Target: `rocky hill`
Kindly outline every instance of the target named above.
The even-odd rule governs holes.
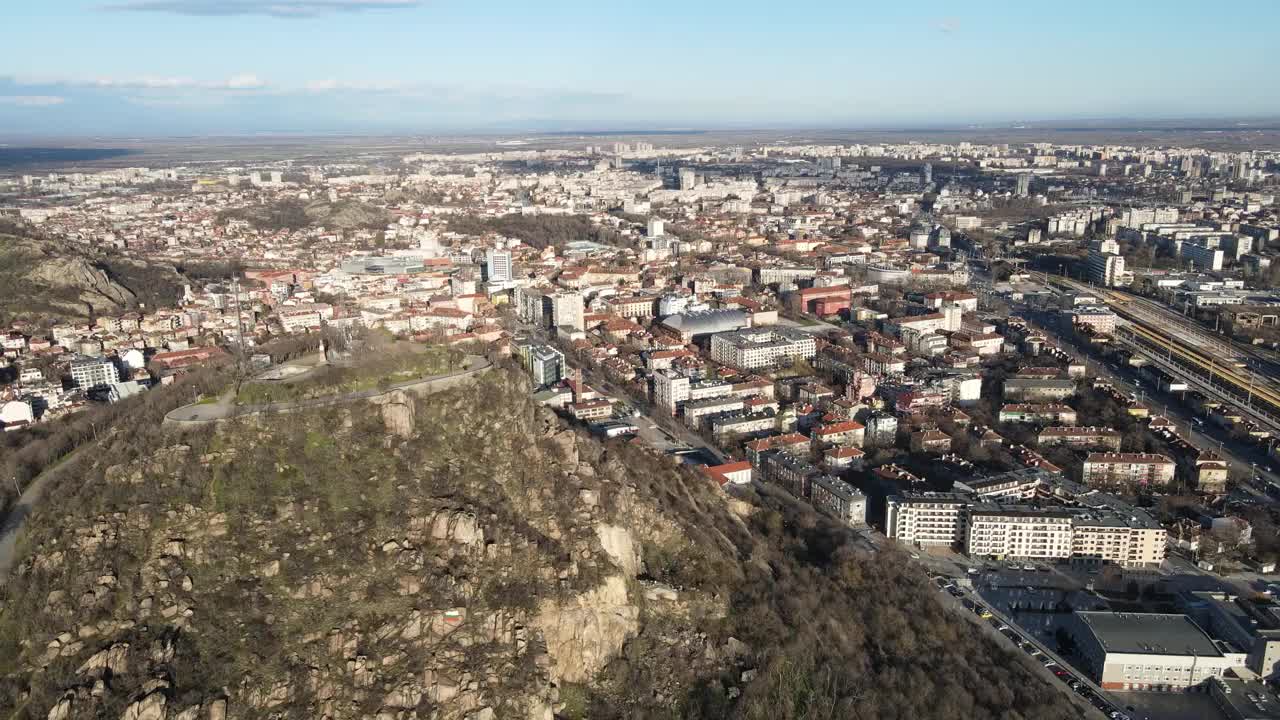
[[[66,719],[433,718],[1068,718],[1081,716],[1018,658],[943,611],[930,584],[898,555],[870,555],[854,549],[848,531],[775,493],[730,500],[706,480],[636,446],[598,443],[532,404],[522,375],[496,369],[473,386],[430,396],[249,421],[180,434],[149,427],[119,427],[48,495],[22,542],[23,559],[0,594],[0,717]]]
[[[173,269],[94,253],[83,246],[36,236],[16,226],[0,227],[0,325],[16,319],[83,319],[102,314],[119,314],[142,303],[150,305],[173,303],[180,297],[182,279]]]
[[[383,228],[394,218],[384,208],[354,200],[342,200],[335,202],[324,200],[303,201],[296,199],[284,199],[275,202],[223,211],[218,216],[219,222],[224,223],[230,220],[242,220],[263,231],[301,230],[310,227],[323,227],[333,230],[347,231],[361,229],[375,230]]]

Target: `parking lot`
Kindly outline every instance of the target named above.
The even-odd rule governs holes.
[[[934,583],[940,590],[954,597],[964,609],[972,613],[986,623],[1015,647],[1041,666],[1059,682],[1066,686],[1064,690],[1072,695],[1081,704],[1091,705],[1105,717],[1126,720],[1131,717],[1085,677],[1077,673],[1051,650],[1051,646],[1024,631],[1005,617],[1000,610],[990,605],[979,595],[964,588],[956,579],[929,571]]]

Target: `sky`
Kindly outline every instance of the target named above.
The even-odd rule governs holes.
[[[541,0],[11,0],[4,9],[4,48],[0,55],[0,136],[119,136],[313,133],[521,132],[546,130],[816,128],[909,128],[1082,119],[1280,118],[1280,53],[1275,52],[1274,28],[1280,27],[1280,1],[1238,0],[1226,4],[1187,0],[1075,0],[1071,2],[792,0]]]

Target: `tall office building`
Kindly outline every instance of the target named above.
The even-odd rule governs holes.
[[[648,220],[647,237],[651,238],[658,237],[665,235],[664,221],[659,218],[651,218]]]
[[[694,168],[681,168],[678,173],[680,190],[693,190],[696,186],[696,176]]]
[[[512,255],[511,251],[491,249],[487,252],[486,265],[486,279],[491,282],[506,282],[511,280],[513,276],[512,261]]]
[[[931,163],[924,163],[922,174],[924,184],[928,185],[932,183],[933,175],[933,168]]]
[[[584,303],[583,296],[578,293],[558,293],[552,296],[552,324],[556,327],[564,326],[580,331],[585,329],[584,320]]]
[[[1017,178],[1017,189],[1016,193],[1018,197],[1028,197],[1029,193],[1031,176],[1028,174],[1020,174]]]

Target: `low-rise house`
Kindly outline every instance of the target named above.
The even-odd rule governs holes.
[[[936,430],[923,430],[912,433],[911,438],[911,448],[914,452],[933,453],[943,453],[950,452],[952,444],[952,438],[944,432]]]

